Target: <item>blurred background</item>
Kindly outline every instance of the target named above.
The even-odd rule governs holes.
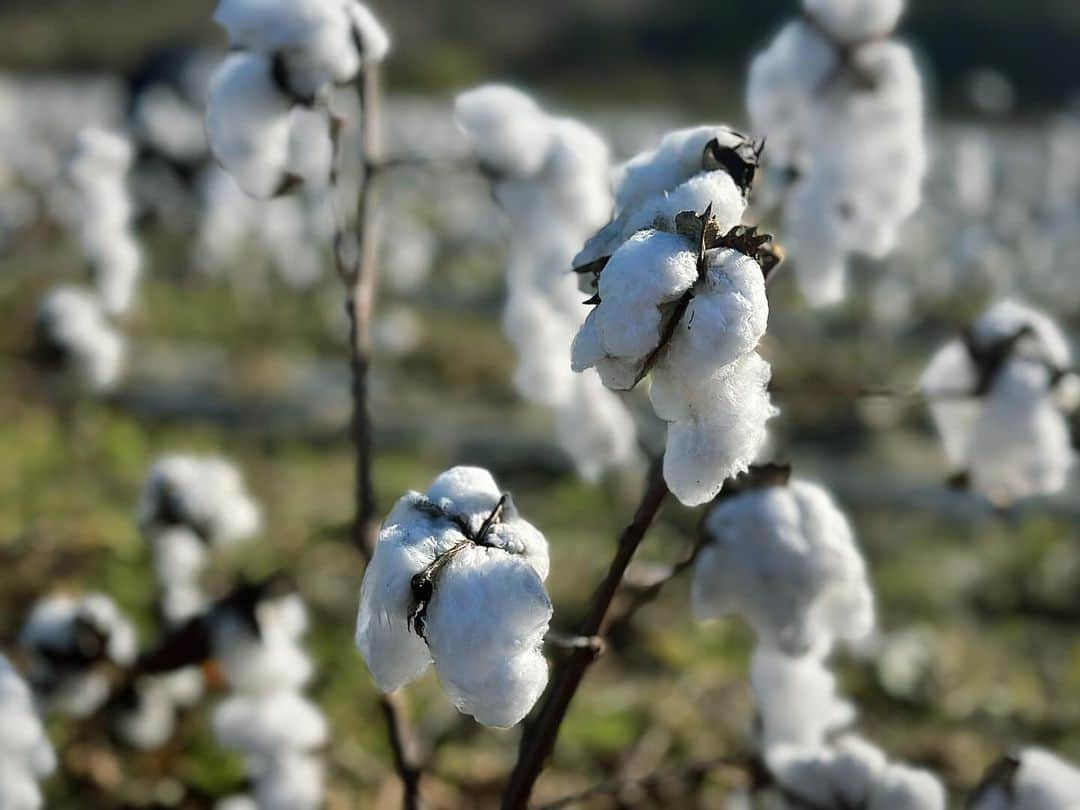
[[[320,668],[313,693],[332,721],[328,807],[395,807],[397,789],[370,679],[350,640],[363,562],[348,543],[352,472],[344,317],[326,239],[304,201],[285,200],[258,207],[216,191],[200,124],[205,79],[225,47],[208,0],[0,0],[0,350],[0,571],[0,648],[9,652],[34,599],[57,588],[104,590],[136,621],[145,644],[156,633],[155,585],[133,515],[140,485],[153,458],[170,451],[223,453],[240,467],[267,517],[259,541],[216,558],[210,588],[283,567],[295,573],[314,617],[310,646]],[[878,593],[881,633],[866,649],[838,661],[843,687],[861,710],[861,728],[893,755],[938,769],[955,789],[972,783],[1009,745],[1039,743],[1080,760],[1080,487],[1003,513],[943,485],[948,471],[926,413],[916,400],[854,398],[858,386],[910,387],[934,349],[1002,293],[1024,296],[1080,335],[1080,41],[1080,4],[1066,0],[913,0],[901,31],[917,52],[930,98],[932,168],[925,201],[892,260],[858,266],[850,301],[826,312],[809,310],[783,273],[770,288],[772,315],[765,347],[782,416],[772,424],[775,454],[831,488],[855,524]],[[514,354],[500,328],[506,237],[482,179],[465,173],[404,171],[389,183],[373,395],[380,508],[458,462],[487,466],[551,542],[555,625],[566,630],[580,613],[641,488],[641,464],[594,483],[583,482],[554,440],[551,413],[522,401],[513,387]],[[449,111],[455,93],[482,81],[509,80],[538,93],[548,106],[597,126],[623,160],[678,125],[716,120],[746,126],[742,90],[749,59],[796,9],[789,1],[548,0],[542,3],[416,1],[375,5],[396,40],[387,68],[390,143],[451,153],[459,145]],[[554,798],[605,778],[747,749],[754,721],[746,665],[751,636],[737,620],[700,627],[690,618],[685,581],[642,613],[592,672],[574,705],[540,798]],[[35,304],[49,287],[84,272],[61,168],[79,130],[90,123],[129,129],[140,147],[133,181],[146,266],[136,309],[124,326],[131,348],[126,378],[110,397],[65,407],[25,361]],[[85,774],[122,806],[168,806],[188,788],[219,795],[243,776],[243,763],[215,745],[207,705],[185,716],[175,741],[161,751],[130,753],[58,718],[49,727],[63,765],[48,784],[51,808],[88,807]],[[422,737],[441,743],[433,759],[432,795],[441,807],[491,807],[514,756],[516,733],[485,730],[453,711],[430,674],[408,691]],[[677,560],[689,544],[698,515],[670,505],[641,552],[646,561]],[[721,807],[722,784],[706,784],[698,802]]]

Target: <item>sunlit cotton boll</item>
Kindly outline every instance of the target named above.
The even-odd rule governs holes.
[[[542,534],[518,516],[511,500],[504,498],[488,471],[477,468],[456,467],[438,476],[425,495],[413,492],[402,497],[384,523],[374,556],[363,579],[355,642],[380,688],[390,692],[417,678],[432,661],[446,691],[459,709],[487,725],[507,728],[524,718],[547,682],[547,665],[540,648],[553,609],[542,584],[548,573],[547,543]],[[415,576],[428,571],[432,585],[419,634],[414,618],[421,602],[412,585]]]
[[[711,540],[696,564],[692,586],[692,606],[698,620],[718,619],[737,612],[752,626],[762,642],[796,655],[828,648],[835,640],[855,641],[867,636],[874,624],[873,597],[850,524],[823,488],[809,482],[794,480],[785,485],[754,488],[719,502],[706,518],[705,529]]]
[[[838,696],[835,677],[827,668],[819,655],[789,656],[773,648],[758,646],[751,660],[750,677],[758,708],[762,749],[767,751],[778,745],[792,745],[814,749],[824,745],[829,735],[850,725],[855,720],[856,712],[852,704]]]
[[[664,477],[671,491],[684,505],[695,506],[708,502],[720,491],[725,480],[744,471],[757,459],[767,440],[767,422],[779,412],[772,404],[767,390],[772,368],[757,353],[751,353],[705,379],[694,382],[673,379],[659,365],[653,370],[650,396],[657,415],[669,422],[664,459]]]
[[[776,780],[792,800],[816,807],[857,807],[869,810],[945,810],[945,790],[938,780],[928,772],[889,762],[885,755],[870,743],[854,735],[847,735],[828,747],[776,746],[766,754],[767,766]]]
[[[0,806],[6,810],[37,810],[44,805],[38,783],[54,771],[56,766],[56,756],[35,709],[32,695],[26,684],[4,656],[0,655],[0,717],[4,718],[0,726]]]
[[[1080,770],[1046,750],[1028,747],[1017,755],[1019,766],[1015,771],[1003,774],[1001,779],[994,781],[970,803],[972,810],[1061,810],[1071,807],[1080,793]]]
[[[72,286],[61,286],[52,290],[41,303],[35,317],[35,355],[40,365],[47,369],[71,375],[91,391],[100,393],[113,388],[120,378],[125,356],[125,343],[123,338],[109,323],[96,296],[87,290]]]
[[[239,470],[224,458],[175,454],[158,458],[149,471],[140,496],[137,512],[139,527],[152,536],[158,530],[171,527],[187,527],[208,543],[224,545],[249,539],[260,529],[261,512],[258,504],[249,493]],[[197,554],[189,548],[182,556],[189,559]]]
[[[107,662],[122,667],[132,664],[137,652],[137,639],[134,627],[110,598],[102,594],[90,594],[84,597],[54,596],[41,600],[34,606],[19,635],[19,644],[29,659],[28,679],[38,697],[51,709],[76,717],[86,717],[95,711],[108,696],[109,681],[98,665]]]

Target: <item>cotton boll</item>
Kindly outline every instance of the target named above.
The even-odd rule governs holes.
[[[997,302],[972,324],[972,336],[977,344],[984,346],[1007,339],[1027,329],[1030,333],[1019,340],[1015,347],[1017,356],[1043,360],[1061,368],[1068,368],[1071,363],[1071,352],[1068,339],[1058,324],[1045,313],[1019,300],[1008,298]]]
[[[44,727],[36,713],[32,695],[29,688],[4,656],[0,655],[0,714],[3,718],[0,728],[0,807],[16,810],[34,810],[42,805],[37,782],[52,773],[56,766],[56,755],[46,735]]]
[[[290,127],[287,164],[289,174],[302,179],[307,185],[317,187],[327,185],[330,181],[333,159],[333,147],[325,114],[296,106],[290,113]]]
[[[255,802],[259,810],[317,810],[323,805],[324,783],[325,779],[323,764],[318,758],[306,755],[287,754],[278,756],[267,762],[255,779]]]
[[[937,778],[925,771],[898,764],[890,764],[875,780],[867,806],[868,810],[932,810],[938,808],[943,810],[946,806],[946,797],[944,788]]]
[[[148,750],[159,748],[172,737],[176,724],[176,711],[167,685],[163,680],[156,678],[143,678],[136,684],[131,706],[121,707],[117,712],[114,721],[117,730],[123,740],[137,749]]]
[[[368,6],[355,0],[350,1],[346,5],[355,35],[360,43],[359,54],[363,63],[383,61],[389,52],[391,43],[389,34],[372,12]]]
[[[606,465],[621,465],[631,460],[636,452],[636,427],[630,414],[614,394],[606,388],[598,375],[585,374],[577,376],[569,399],[557,414],[557,433],[561,447],[573,458],[580,473],[587,481],[596,481]]]
[[[821,487],[797,479],[786,486],[770,486],[750,490],[720,502],[709,514],[704,525],[711,539],[695,566],[692,593],[693,612],[699,620],[717,619],[738,612],[749,622],[763,643],[774,645],[791,655],[801,655],[812,649],[826,649],[836,640],[856,641],[866,637],[874,625],[873,599],[865,568],[848,521]]]
[[[499,549],[472,546],[455,555],[437,584],[428,613],[427,636],[440,681],[460,712],[474,716],[481,724],[503,728],[515,725],[527,714],[547,684],[547,663],[540,650],[553,609],[538,573],[531,565]]]
[[[1068,807],[1080,793],[1080,770],[1046,750],[1035,748],[1027,748],[1018,755],[1019,767],[1008,783],[990,785],[986,791],[978,796],[972,804],[972,810],[1057,810]]]
[[[207,135],[215,157],[249,195],[261,198],[273,196],[287,181],[291,127],[290,122],[291,101],[273,82],[271,59],[263,54],[240,52],[229,55],[215,74],[210,86],[207,103]]]
[[[824,28],[839,41],[855,43],[872,38],[888,35],[896,26],[904,7],[904,0],[803,0],[804,9]]]
[[[150,539],[151,543],[155,576],[159,583],[176,583],[182,585],[195,582],[207,564],[208,553],[205,541],[190,529],[184,526],[175,526],[153,532]]]
[[[932,419],[942,440],[947,458],[955,470],[966,470],[970,462],[971,440],[981,407],[977,399],[966,395],[975,390],[977,383],[977,373],[968,350],[961,341],[955,340],[944,345],[933,357],[920,378],[919,388],[927,398]]]
[[[35,317],[35,349],[40,363],[48,369],[70,373],[93,392],[104,392],[114,387],[120,377],[126,351],[123,337],[109,324],[96,297],[88,291],[78,287],[60,286],[52,290],[41,303]]]
[[[765,423],[779,411],[772,406],[767,389],[772,369],[755,353],[751,353],[707,380],[685,386],[681,380],[665,380],[663,371],[656,367],[651,393],[654,408],[658,415],[670,422],[664,459],[664,477],[673,494],[686,506],[700,505],[712,499],[720,490],[725,480],[747,469],[761,451],[767,436]]]
[[[7,810],[38,810],[44,806],[42,794],[34,777],[14,762],[10,762],[4,759],[0,759],[0,806]]]
[[[213,725],[215,735],[221,745],[246,756],[268,757],[281,752],[311,752],[324,745],[328,738],[329,732],[325,717],[316,705],[302,695],[287,691],[260,698],[251,698],[239,695],[226,699],[214,710]]]
[[[287,690],[300,690],[313,676],[313,666],[309,657],[296,643],[305,623],[292,607],[296,600],[286,598],[282,600],[264,601],[257,605],[255,618],[259,629],[258,636],[254,635],[248,622],[231,612],[218,617],[212,623],[212,648],[226,680],[233,690],[251,695],[265,695]]]
[[[479,87],[461,94],[456,98],[454,108],[455,120],[470,140],[479,161],[485,170],[497,176],[521,176],[535,174],[547,158],[551,135],[550,129],[545,125],[544,114],[532,99],[520,91],[510,86],[493,84]]]
[[[766,752],[780,745],[792,745],[813,749],[824,745],[829,734],[850,725],[855,719],[856,711],[852,704],[838,696],[835,678],[816,654],[793,658],[770,647],[758,646],[751,660],[751,682],[757,702],[761,726],[761,746]]]

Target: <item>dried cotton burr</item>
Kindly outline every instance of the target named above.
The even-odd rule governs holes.
[[[767,137],[769,145],[768,190],[783,201],[785,243],[795,258],[796,273],[806,298],[815,307],[837,303],[846,296],[847,267],[853,254],[882,260],[894,251],[902,224],[918,209],[927,163],[921,81],[909,48],[890,38],[904,6],[900,0],[803,0],[803,17],[788,24],[752,63],[746,100],[754,128]]]
[[[84,718],[96,711],[109,696],[110,683],[108,672],[110,667],[126,668],[136,659],[137,639],[134,627],[108,596],[96,593],[80,597],[60,595],[45,598],[35,604],[19,635],[19,644],[29,660],[28,680],[37,698],[50,709],[69,716]]]
[[[548,573],[548,546],[542,534],[519,516],[508,494],[501,493],[490,473],[477,467],[455,467],[437,477],[425,494],[411,492],[402,497],[386,519],[362,585],[355,641],[380,689],[391,692],[416,679],[433,663],[443,687],[459,711],[490,727],[511,727],[527,714],[547,684],[548,667],[540,649],[553,611],[543,583]]]
[[[964,484],[1001,508],[1028,497],[1054,494],[1063,490],[1075,458],[1066,415],[1078,406],[1078,383],[1066,335],[1048,315],[1022,302],[1006,298],[988,309],[962,336],[945,344],[932,358],[920,381],[920,388],[927,401],[957,483]]]
[[[680,501],[691,506],[707,502],[717,494],[726,479],[746,470],[766,442],[766,423],[775,413],[767,392],[771,368],[754,352],[766,329],[769,314],[764,281],[779,260],[768,236],[740,225],[762,148],[727,127],[704,126],[668,134],[655,149],[631,159],[617,174],[615,218],[588,241],[573,262],[585,288],[596,293],[590,301],[594,306],[573,341],[571,361],[575,372],[595,368],[608,389],[629,390],[649,375],[653,408],[669,424],[663,472],[668,486]]]
[[[874,625],[874,605],[865,567],[850,524],[824,489],[807,481],[786,478],[790,471],[784,468],[756,468],[746,479],[745,490],[719,500],[707,516],[703,528],[710,539],[695,565],[691,595],[694,614],[699,621],[718,619],[736,613],[744,617],[754,630],[760,643],[793,655],[826,654],[837,641],[856,642],[868,636]]]
[[[1071,807],[1080,793],[1080,770],[1046,750],[1028,747],[1016,755],[1004,759],[993,768],[970,802],[971,810],[1060,810]]]
[[[332,162],[331,119],[328,96],[333,87],[355,82],[365,65],[381,62],[389,50],[389,37],[369,9],[355,0],[221,0],[213,19],[227,31],[233,50],[211,80],[207,106],[207,136],[214,155],[248,195],[263,198],[285,193],[305,183],[329,183]],[[308,110],[319,112],[318,117],[306,114]]]
[[[576,375],[570,371],[570,345],[583,317],[576,280],[570,272],[573,257],[583,241],[608,221],[612,209],[609,148],[597,134],[575,120],[549,115],[522,91],[503,85],[484,85],[457,96],[454,115],[485,175],[491,180],[495,198],[506,217],[508,232],[507,300],[503,318],[504,330],[519,356],[515,384],[525,398],[555,410],[558,442],[586,478],[595,479],[606,469],[626,463],[635,453],[635,425],[621,402],[591,375]]]
[[[96,393],[108,391],[116,385],[122,372],[126,349],[125,339],[111,324],[96,295],[91,290],[63,284],[49,292],[38,308],[34,322],[34,359],[39,366],[74,382],[80,387]]]
[[[45,804],[38,784],[56,769],[56,757],[41,721],[36,712],[32,692],[4,655],[0,655],[0,766],[0,808],[7,810],[39,810]]]

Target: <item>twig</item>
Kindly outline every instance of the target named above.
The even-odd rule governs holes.
[[[553,749],[563,720],[588,668],[596,658],[596,650],[589,645],[571,651],[561,662],[543,698],[534,720],[527,724],[521,740],[518,759],[510,778],[502,802],[503,810],[522,810],[527,806],[535,784]],[[602,636],[607,632],[610,607],[622,583],[626,570],[667,495],[668,489],[663,477],[661,463],[652,464],[647,486],[632,521],[621,534],[616,552],[604,579],[593,595],[590,607],[576,634],[582,637]]]

